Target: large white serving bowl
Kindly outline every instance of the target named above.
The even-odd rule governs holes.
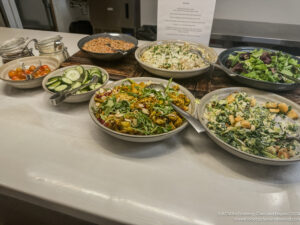
[[[42,85],[42,81],[47,76],[43,76],[35,79],[29,80],[19,80],[21,81],[11,80],[8,75],[8,74],[10,70],[14,70],[19,67],[22,67],[22,63],[24,63],[26,67],[27,66],[33,65],[38,67],[41,61],[42,66],[43,65],[48,65],[51,70],[51,71],[55,71],[60,66],[60,62],[55,58],[47,56],[29,56],[31,57],[26,57],[17,59],[9,62],[0,67],[0,79],[4,81],[6,83],[14,87],[22,89],[28,89],[38,87]]]
[[[234,155],[246,160],[261,164],[278,166],[287,165],[294,163],[300,163],[300,155],[298,155],[289,159],[275,159],[259,156],[245,152],[234,147],[225,142],[216,136],[212,131],[208,129],[207,125],[207,121],[204,117],[205,109],[206,109],[206,105],[210,102],[216,97],[219,99],[223,99],[233,92],[246,92],[250,96],[254,96],[258,103],[262,104],[266,102],[280,102],[285,103],[290,106],[296,111],[299,116],[300,112],[300,106],[296,103],[292,101],[278,95],[268,92],[256,90],[256,89],[240,87],[234,87],[230,88],[225,88],[219,89],[209,93],[202,98],[198,107],[197,114],[200,121],[209,137],[217,144],[224,149]],[[300,118],[293,122],[300,125]],[[297,151],[299,152],[300,150],[298,145]]]
[[[100,88],[106,85],[109,80],[109,76],[108,72],[104,69],[100,67],[91,65],[79,65],[81,66],[85,69],[96,68],[100,69],[102,72],[102,74],[106,76],[106,80],[104,82],[102,86],[94,90],[89,91],[85,93],[72,95],[66,99],[65,98],[64,102],[71,103],[75,103],[84,102],[90,100],[91,96]],[[51,94],[52,94],[56,93],[51,91],[47,88],[46,84],[50,78],[57,76],[61,76],[66,69],[73,68],[77,66],[75,64],[74,66],[70,66],[62,68],[51,73],[47,75],[43,81],[42,85],[45,91]]]
[[[140,58],[144,51],[145,51],[151,47],[156,45],[160,45],[170,43],[177,43],[182,44],[187,43],[196,48],[201,48],[206,50],[212,59],[211,62],[216,63],[218,55],[217,54],[213,49],[199,43],[194,42],[190,42],[179,40],[165,40],[161,41],[157,41],[145,44],[139,47],[135,52],[135,57],[138,62],[140,65],[142,67],[147,71],[151,73],[162,77],[180,79],[188,78],[200,75],[208,71],[210,67],[209,65],[205,66],[206,67],[192,69],[188,70],[171,70],[159,68],[153,66],[147,63],[143,62]]]
[[[186,121],[179,127],[169,132],[161,134],[153,135],[133,135],[121,133],[108,128],[99,122],[95,116],[93,112],[93,108],[95,104],[94,98],[96,94],[94,94],[90,101],[89,108],[90,115],[92,119],[101,130],[115,137],[126,141],[137,142],[154,142],[163,140],[168,138],[178,133],[184,129],[188,124]],[[194,115],[196,111],[195,100],[195,99],[191,92],[185,88],[183,86],[179,85],[180,89],[180,92],[184,93],[191,101],[188,112]],[[129,78],[137,83],[142,82],[146,82],[150,81],[153,83],[157,83],[161,84],[166,85],[168,84],[168,80],[161,79],[157,78],[147,77],[141,77],[137,78]],[[107,85],[106,86],[105,88],[112,88],[120,85],[127,79],[123,79]],[[178,85],[174,82],[172,82],[171,86]]]

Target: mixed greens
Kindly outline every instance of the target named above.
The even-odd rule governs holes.
[[[65,69],[62,75],[49,78],[46,84],[46,87],[51,91],[55,92],[59,92],[73,89],[78,88],[83,85],[89,83],[92,78],[95,74],[98,78],[98,82],[92,84],[85,88],[81,89],[76,92],[76,94],[81,94],[100,88],[107,79],[107,78],[106,74],[103,74],[101,70],[97,67],[93,67],[89,69],[84,69],[84,67],[82,66],[76,66],[76,67]]]
[[[298,79],[300,78],[300,65],[296,59],[287,54],[283,54],[281,51],[275,52],[268,51],[264,49],[256,49],[249,52],[245,52],[241,51],[230,54],[225,64],[229,68],[234,72],[246,77],[254,79],[259,80],[277,83],[293,83],[295,82],[287,78],[289,76]]]
[[[139,135],[151,135],[165,133],[175,129],[183,124],[183,120],[180,115],[176,113],[171,105],[171,101],[176,105],[186,111],[188,110],[190,101],[184,94],[179,92],[179,85],[170,86],[171,81],[170,80],[164,94],[162,92],[149,87],[150,83],[137,83],[129,79],[121,85],[110,89],[100,89],[95,96],[95,105],[93,108],[94,113],[99,122],[110,129],[123,133]]]
[[[286,135],[295,135],[298,130],[299,125],[293,121],[298,119],[297,113],[289,106],[283,103],[268,102],[262,105],[259,105],[254,97],[249,96],[243,92],[233,93],[225,98],[219,100],[216,98],[206,105],[206,109],[204,117],[207,121],[207,127],[221,139],[232,146],[249,153],[260,156],[271,158],[287,159],[294,156],[299,153],[295,150],[296,148],[297,142],[286,139]]]

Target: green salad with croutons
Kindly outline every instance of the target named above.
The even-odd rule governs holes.
[[[207,122],[206,126],[218,137],[228,144],[245,152],[264,157],[280,159],[287,159],[298,154],[296,150],[297,142],[292,140],[286,139],[287,135],[295,135],[298,131],[298,124],[294,121],[298,119],[298,113],[289,106],[284,103],[267,102],[262,105],[258,104],[255,98],[249,96],[244,92],[239,92],[237,93],[232,93],[224,99],[218,99],[216,98],[206,105],[205,118]]]

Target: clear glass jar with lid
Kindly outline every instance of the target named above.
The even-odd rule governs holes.
[[[24,57],[29,56],[33,56],[32,49],[30,48],[29,50],[28,45],[29,43],[28,38],[18,37],[20,38],[14,38],[6,41],[0,45],[0,54],[2,57],[3,63],[6,63],[13,60]]]
[[[65,47],[63,42],[61,42],[62,38],[61,36],[57,35],[55,36],[49,37],[35,41],[35,48],[40,52],[38,53],[42,56],[49,56],[57,58],[60,62],[62,62],[66,60],[69,56],[69,54],[67,50],[67,47]]]

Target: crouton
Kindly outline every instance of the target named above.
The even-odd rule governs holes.
[[[228,104],[232,103],[235,99],[235,97],[232,93],[231,95],[227,96],[226,101],[227,99]]]
[[[269,111],[273,113],[279,113],[281,111],[277,108],[269,108]]]
[[[296,110],[291,109],[293,110],[290,110],[287,114],[288,117],[295,120],[298,119],[298,114],[294,111]]]
[[[280,111],[281,112],[285,114],[288,112],[288,106],[284,103],[280,103],[279,102],[278,107]]]
[[[249,121],[245,120],[244,119],[241,123],[242,127],[249,129],[251,128],[251,125]]]
[[[267,106],[265,107],[270,109],[271,108],[277,108],[278,106],[278,104],[274,102],[267,102],[265,106]]]

